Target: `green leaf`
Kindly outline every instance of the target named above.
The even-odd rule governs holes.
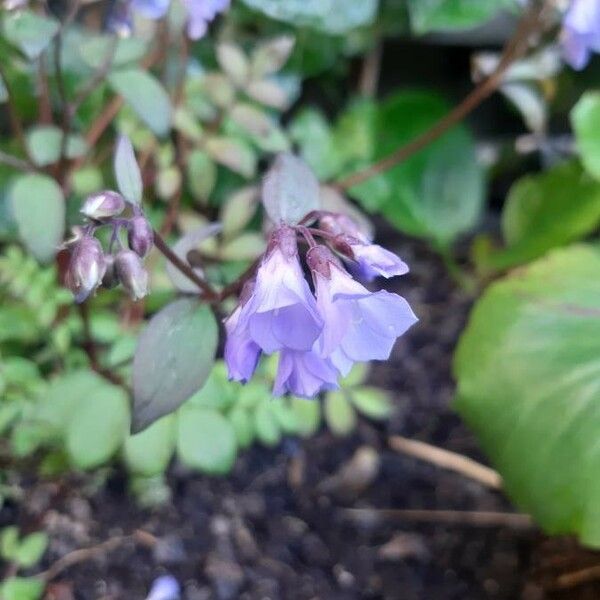
[[[253,149],[244,140],[230,137],[214,137],[206,141],[206,150],[212,159],[248,179],[253,177],[256,173],[257,163],[257,156]]]
[[[427,238],[442,246],[447,246],[460,234],[470,230],[479,219],[484,197],[483,171],[477,161],[473,140],[464,127],[459,126],[452,129],[427,147],[391,169],[351,189],[351,194],[359,199],[365,208],[373,212],[380,212],[403,232],[420,237]],[[400,92],[389,98],[380,106],[376,116],[374,137],[376,144],[375,160],[385,157],[423,133],[450,109],[444,102],[430,92]]]
[[[0,555],[4,561],[13,561],[17,553],[19,546],[19,529],[15,526],[10,526],[3,528],[0,534]]]
[[[45,584],[41,579],[18,577],[11,577],[0,584],[0,597],[3,600],[39,600],[42,596],[44,590]]]
[[[439,30],[443,31],[469,29],[488,21],[502,9],[516,6],[516,0],[408,0],[408,6],[412,28],[416,32],[420,34],[433,30]]]
[[[13,12],[5,12],[3,23],[3,33],[7,40],[22,51],[30,60],[37,58],[48,46],[59,29],[59,23],[53,18],[45,17],[33,12],[26,10],[20,10]]]
[[[4,82],[1,78],[0,80],[0,104],[6,102],[9,98],[9,96],[8,91]]]
[[[56,163],[60,158],[60,154],[63,136],[61,129],[55,126],[36,126],[27,133],[27,143],[29,154],[34,163],[39,166],[46,166]],[[76,158],[82,156],[86,153],[88,148],[85,139],[79,135],[73,134],[68,136],[65,151],[65,156],[70,159]]]
[[[41,559],[48,545],[48,535],[44,532],[35,532],[24,537],[20,542],[15,555],[15,561],[23,568],[30,568],[36,565]]]
[[[393,411],[393,406],[388,395],[383,391],[378,388],[365,386],[353,389],[350,393],[350,398],[353,404],[359,412],[371,419],[376,420],[385,420],[389,418]]]
[[[25,174],[17,177],[10,190],[10,200],[12,212],[18,228],[19,236],[33,255],[41,262],[48,262],[54,257],[63,238],[65,227],[65,202],[61,189],[53,179],[45,175],[37,174]]]
[[[577,147],[584,165],[588,172],[596,178],[600,180],[600,92],[595,92],[587,91],[580,99],[571,112],[571,123],[575,134]]]
[[[218,338],[218,329],[211,309],[192,298],[185,298],[176,301],[164,308],[152,318],[140,336],[134,359],[133,372],[134,402],[132,431],[137,433],[161,417],[174,411],[197,391],[202,387],[213,367]]]
[[[70,461],[77,469],[90,469],[106,463],[119,449],[126,438],[130,415],[128,398],[122,388],[106,383],[83,396],[75,407],[74,412],[67,425],[65,445]]]
[[[559,165],[541,174],[527,176],[518,181],[511,189],[504,207],[502,217],[502,229],[508,248],[486,257],[483,264],[493,268],[502,269],[529,261],[542,255],[550,249],[581,238],[595,230],[600,222],[600,184],[587,175],[578,163],[572,162]]]
[[[177,446],[180,459],[187,466],[212,475],[223,475],[230,471],[235,461],[237,449],[235,430],[227,419],[215,410],[190,406],[184,406],[178,414],[178,431]]]
[[[254,439],[255,433],[252,416],[250,412],[244,408],[240,407],[236,407],[228,414],[228,418],[235,432],[237,443],[240,448],[248,448]]]
[[[254,426],[257,439],[266,446],[271,447],[278,445],[281,440],[282,432],[278,421],[272,408],[272,397],[262,401],[256,408],[254,414]]]
[[[343,391],[334,391],[327,394],[325,400],[324,412],[326,421],[330,429],[335,435],[342,436],[348,435],[355,429],[356,423],[356,414],[346,395]]]
[[[318,431],[321,423],[321,410],[320,403],[315,400],[311,400],[294,397],[291,399],[292,409],[295,413],[298,425],[298,434],[302,437],[310,437]]]
[[[207,154],[199,150],[194,150],[188,155],[187,170],[187,179],[190,190],[195,199],[206,204],[215,186],[217,179],[217,169],[215,164]]]
[[[222,411],[227,409],[235,402],[233,384],[227,380],[227,374],[222,371],[223,362],[216,362],[208,378],[200,390],[193,395],[187,402],[196,406],[207,408],[211,408]]]
[[[544,529],[551,534],[577,534],[583,543],[600,548],[600,448],[598,441],[600,421],[600,251],[593,246],[575,245],[551,254],[491,285],[476,305],[458,347],[454,367],[458,385],[456,407],[479,437],[484,448],[501,474],[507,491],[519,507],[531,513]]]
[[[156,135],[163,136],[169,132],[171,126],[172,112],[171,103],[167,93],[155,77],[140,69],[128,69],[113,72],[108,79],[109,83],[117,93],[121,95],[132,108],[137,115]]]
[[[125,442],[124,449],[124,456],[127,467],[132,473],[146,477],[157,476],[165,471],[173,455],[176,441],[176,418],[174,414],[170,414],[156,421],[145,430],[135,435],[130,436]]]
[[[358,27],[369,25],[375,18],[378,6],[378,0],[360,0],[360,2],[351,2],[345,0],[242,0],[246,5],[275,19],[290,23],[298,27],[310,27],[332,33],[341,34]]]
[[[120,136],[116,148],[114,159],[114,170],[115,176],[119,190],[126,200],[135,205],[140,205],[143,197],[143,185],[141,173],[135,155],[132,144],[128,137],[124,136]]]
[[[143,58],[147,50],[148,44],[146,41],[138,37],[127,37],[118,39],[116,49],[113,50],[114,36],[103,35],[101,36],[94,36],[89,39],[84,40],[78,47],[79,52],[81,57],[86,64],[93,69],[98,69],[104,66],[108,58],[112,56],[111,64],[113,68],[133,63]]]

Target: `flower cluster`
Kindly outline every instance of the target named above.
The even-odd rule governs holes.
[[[592,52],[600,52],[600,0],[572,0],[563,22],[563,28],[561,34],[561,40],[565,61],[575,69],[579,70],[585,67],[589,61]]]
[[[121,0],[116,2],[109,18],[109,28],[113,31],[122,35],[131,33],[132,13],[135,11],[147,19],[156,20],[163,18],[169,10],[170,0]],[[230,0],[182,0],[187,14],[187,32],[189,37],[194,40],[202,38],[206,33],[210,22],[214,20],[216,16],[229,8]]]
[[[126,200],[119,194],[112,191],[103,191],[87,197],[80,212],[89,220],[86,225],[78,229],[74,238],[67,244],[71,252],[70,261],[66,276],[66,283],[73,293],[77,302],[82,302],[87,298],[101,285],[108,288],[113,287],[121,283],[133,300],[141,299],[147,294],[148,276],[141,260],[148,254],[153,245],[153,229],[138,206],[132,206],[132,216],[126,218],[121,216],[126,207]],[[95,237],[96,231],[102,227],[112,227],[108,253],[105,253],[101,244]],[[127,248],[123,244],[120,233],[127,231]]]
[[[353,270],[369,279],[377,275],[388,277],[405,274],[409,268],[397,256],[370,241],[350,218],[344,215],[319,211],[310,217],[318,221],[319,228],[310,228],[305,225],[292,226],[281,224],[271,232],[269,243],[254,279],[246,283],[238,306],[225,322],[226,332],[225,358],[231,379],[246,382],[252,377],[262,353],[269,354],[279,352],[279,363],[274,388],[275,396],[288,392],[303,397],[313,397],[321,391],[338,388],[338,377],[347,375],[355,362],[387,359],[397,338],[409,329],[417,320],[409,305],[401,296],[385,291],[371,292],[349,274],[342,260]],[[308,244],[305,261],[312,278],[312,289],[304,275],[298,249],[298,236]],[[316,243],[315,236],[324,242]]]

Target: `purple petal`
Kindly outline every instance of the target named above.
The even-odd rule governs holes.
[[[409,271],[408,266],[397,256],[393,253],[376,244],[353,244],[351,247],[356,260],[365,279],[371,280],[378,276],[382,276],[386,278],[403,275]]]
[[[337,379],[339,375],[337,370],[328,359],[321,358],[314,351],[302,352],[283,350],[280,355],[279,364],[273,391],[274,396],[279,396],[288,392],[299,397],[312,398],[322,391],[334,389],[338,387]]]
[[[250,337],[247,325],[247,320],[244,308],[238,306],[225,323],[227,335],[224,352],[224,357],[228,370],[228,374],[230,379],[243,382],[249,381],[256,369],[261,354],[260,349]]]
[[[170,0],[133,0],[132,5],[134,9],[146,18],[154,20],[162,18],[168,11]]]

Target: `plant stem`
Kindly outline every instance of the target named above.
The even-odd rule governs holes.
[[[548,6],[549,2],[536,4],[521,20],[514,35],[506,45],[501,58],[494,72],[471,91],[458,105],[426,131],[379,161],[361,170],[342,178],[334,186],[340,190],[346,190],[362,183],[367,180],[392,168],[415,154],[440,137],[453,126],[460,122],[496,90],[501,85],[504,76],[509,67],[527,51],[530,36],[539,26],[544,9]]]
[[[27,145],[21,120],[15,104],[14,93],[1,60],[0,61],[0,78],[2,81],[7,92],[8,99],[7,103],[10,123],[13,133],[19,142],[27,158],[27,162],[31,164],[31,161],[28,154]]]

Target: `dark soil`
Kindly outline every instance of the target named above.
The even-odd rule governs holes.
[[[53,539],[43,567],[76,548],[91,546],[116,535],[129,534],[140,527],[158,539],[151,545],[129,542],[68,569],[57,578],[47,597],[57,600],[144,599],[153,580],[168,571],[182,583],[185,600],[232,599],[336,600],[362,598],[438,600],[544,598],[540,582],[554,581],[555,560],[565,549],[549,550],[550,563],[538,549],[540,534],[530,530],[405,521],[394,515],[346,509],[443,509],[477,511],[512,511],[505,497],[462,477],[390,451],[387,437],[396,432],[483,460],[475,440],[451,408],[453,385],[450,371],[452,353],[471,301],[448,277],[441,261],[422,245],[407,241],[398,251],[413,268],[410,275],[388,286],[406,295],[421,320],[398,344],[390,362],[373,367],[372,382],[390,391],[398,408],[394,419],[382,426],[363,421],[357,434],[343,442],[324,431],[307,443],[287,439],[277,451],[255,447],[240,457],[231,476],[220,480],[172,469],[173,501],[157,512],[139,509],[127,494],[125,476],[116,472],[98,492],[85,496],[80,485],[32,483],[24,506],[2,509],[2,522],[16,518],[25,523],[37,514]],[[559,598],[600,597],[579,595],[576,588]]]

